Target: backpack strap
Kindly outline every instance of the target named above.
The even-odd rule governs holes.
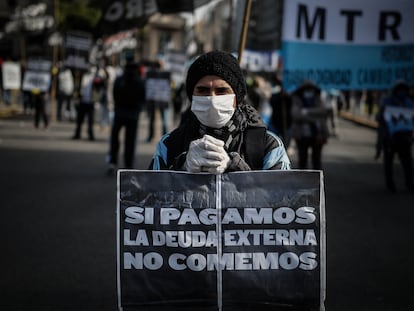
[[[250,128],[246,129],[245,136],[245,142],[246,162],[248,163],[252,170],[261,170],[263,167],[263,161],[265,154],[265,146],[266,128],[262,127],[256,127],[254,128]]]

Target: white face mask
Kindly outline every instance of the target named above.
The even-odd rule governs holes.
[[[215,128],[221,128],[230,120],[234,113],[235,109],[233,106],[234,102],[235,94],[228,94],[230,95],[208,96],[193,96],[192,99],[191,111],[195,114],[199,122],[208,127]]]

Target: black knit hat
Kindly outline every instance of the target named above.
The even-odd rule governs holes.
[[[246,94],[246,82],[242,71],[235,57],[229,53],[221,51],[213,51],[202,55],[195,60],[188,70],[186,82],[186,88],[188,99],[192,100],[193,91],[195,86],[202,77],[209,75],[213,75],[218,76],[227,82],[232,88],[236,96],[236,100],[238,104],[242,103]]]

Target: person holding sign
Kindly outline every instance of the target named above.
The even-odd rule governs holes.
[[[186,81],[186,91],[191,104],[189,108],[183,115],[180,125],[173,131],[164,135],[158,143],[149,169],[156,170],[185,170],[191,172],[207,172],[215,174],[219,174],[230,171],[238,171],[280,169],[285,170],[290,169],[290,162],[283,144],[279,137],[267,130],[257,111],[245,102],[246,92],[246,80],[236,58],[229,53],[221,51],[213,51],[202,55],[195,60],[188,70]]]
[[[376,157],[378,159],[383,149],[384,153],[383,161],[386,186],[391,192],[396,193],[396,187],[393,178],[393,163],[394,155],[398,154],[404,173],[406,186],[410,191],[414,190],[413,179],[412,156],[411,152],[412,140],[412,136],[414,129],[414,102],[409,96],[409,85],[404,81],[397,81],[391,90],[391,94],[382,101],[377,117],[379,125],[378,130],[377,150]]]

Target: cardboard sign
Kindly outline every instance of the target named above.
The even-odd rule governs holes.
[[[170,72],[162,71],[148,71],[146,77],[146,100],[161,103],[169,103],[171,99],[171,89]]]
[[[46,92],[50,90],[51,84],[51,73],[52,63],[50,60],[44,59],[38,58],[40,59],[29,59],[27,63],[27,71],[25,71],[24,76],[22,88],[25,91],[35,91]]]
[[[119,170],[118,176],[117,238],[118,244],[118,296],[120,309],[132,307],[156,309],[166,305],[170,309],[196,308],[200,306],[223,310],[249,305],[254,309],[266,306],[277,307],[322,307],[325,295],[325,228],[323,179],[321,171],[265,171],[241,172],[218,175],[165,171],[147,171]]]
[[[410,132],[414,132],[414,109],[412,108],[397,107],[391,106],[387,106],[384,111],[384,118],[386,122],[388,130],[391,135],[397,132],[406,131]]]
[[[66,67],[76,70],[88,70],[89,66],[89,54],[92,47],[92,35],[88,33],[76,32],[67,32],[65,40],[65,56],[64,63]]]
[[[19,63],[13,62],[4,62],[2,65],[2,73],[3,89],[7,90],[10,89],[20,89],[21,85],[21,71]]]

